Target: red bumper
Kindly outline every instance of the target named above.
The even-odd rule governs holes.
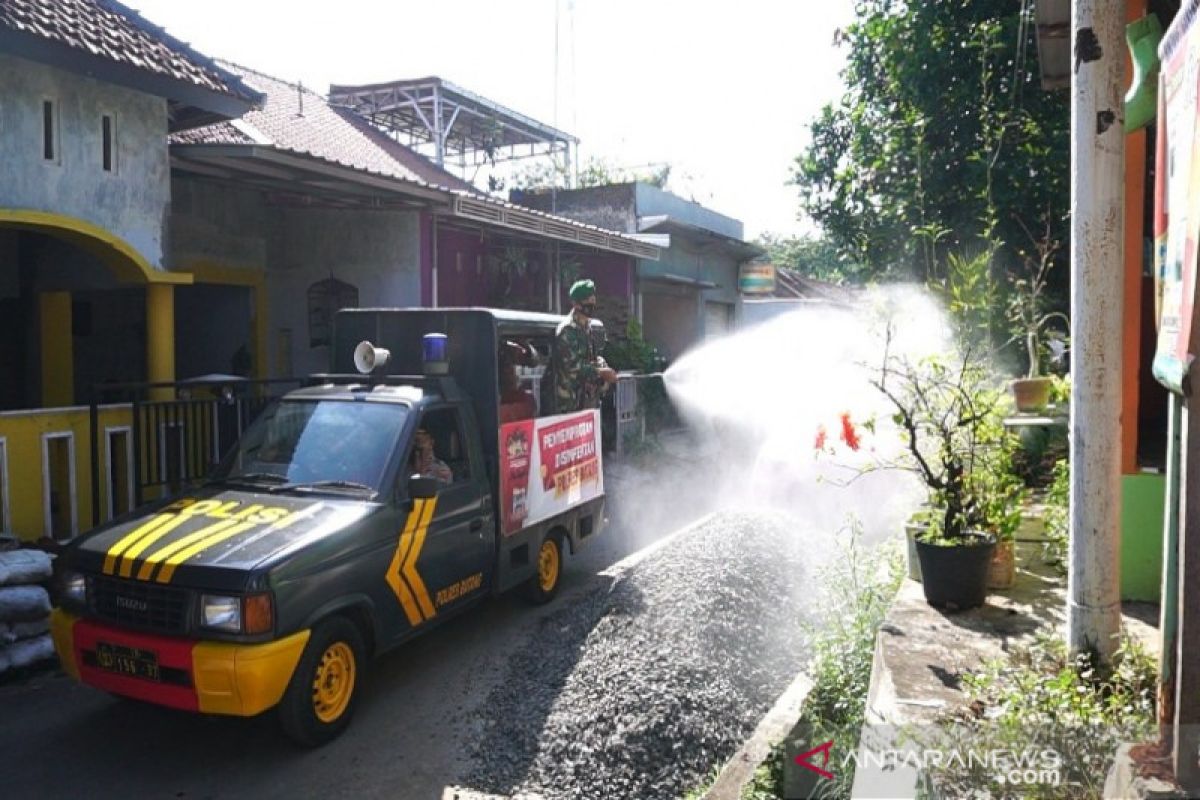
[[[309,635],[307,630],[273,642],[246,645],[173,638],[140,633],[72,616],[56,609],[52,618],[53,638],[64,670],[84,683],[114,693],[182,710],[248,716],[256,714],[279,703]],[[121,674],[101,666],[100,643],[113,647],[137,650],[151,655],[158,671],[158,679]]]

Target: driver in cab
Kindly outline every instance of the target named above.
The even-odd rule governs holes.
[[[449,466],[435,455],[433,438],[427,430],[422,428],[417,430],[414,439],[414,446],[410,461],[410,474],[424,478],[434,478],[441,487],[450,484],[454,478]]]

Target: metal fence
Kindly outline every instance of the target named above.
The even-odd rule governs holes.
[[[92,524],[100,524],[100,452],[111,452],[112,448],[100,448],[100,438],[103,432],[99,417],[101,403],[126,402],[131,405],[130,444],[131,505],[135,508],[153,497],[172,492],[204,478],[244,431],[270,402],[301,383],[299,379],[252,380],[223,376],[170,383],[101,384],[94,387],[91,420]]]
[[[641,374],[620,373],[614,392],[607,396],[606,404],[611,403],[612,410],[605,422],[614,432],[610,449],[620,454],[650,437],[665,431],[679,428],[682,424],[678,412],[665,388],[662,373]]]

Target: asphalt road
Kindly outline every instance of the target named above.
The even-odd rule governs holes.
[[[590,548],[567,560],[562,591],[553,603],[535,609],[514,595],[493,598],[374,662],[367,674],[354,721],[343,737],[316,751],[299,750],[278,732],[273,712],[250,720],[199,716],[121,700],[76,683],[59,673],[49,673],[0,687],[0,796],[11,798],[85,797],[94,798],[271,798],[336,797],[437,798],[471,769],[465,750],[485,724],[476,711],[519,649],[532,646],[530,635],[541,619],[585,592],[598,573],[631,552],[708,510],[698,503],[677,508],[628,490],[623,496],[609,480],[611,526]],[[659,513],[646,513],[652,504]]]

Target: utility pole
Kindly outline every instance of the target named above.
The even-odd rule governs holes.
[[[1106,663],[1117,648],[1120,623],[1120,429],[1121,421],[1124,176],[1123,86],[1124,80],[1124,4],[1106,0],[1073,0],[1071,18],[1073,61],[1071,120],[1071,244],[1072,392],[1070,410],[1070,529],[1068,595],[1068,642],[1072,653],[1094,652]]]

